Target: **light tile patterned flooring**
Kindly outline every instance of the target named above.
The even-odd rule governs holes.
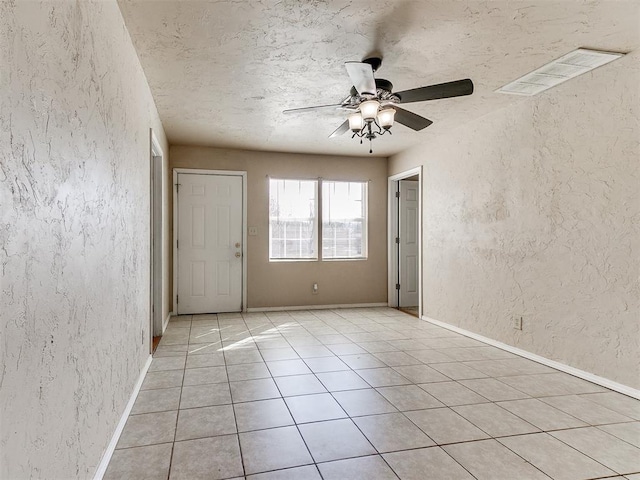
[[[640,478],[640,401],[636,400],[388,308],[181,316],[172,318],[155,356],[104,478],[192,480],[203,479],[397,479],[549,479]]]

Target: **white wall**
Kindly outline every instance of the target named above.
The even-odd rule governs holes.
[[[0,343],[0,479],[48,478],[55,479],[91,478],[112,435],[149,352],[149,128],[153,127],[167,155],[166,140],[145,78],[116,2],[30,2],[0,2],[0,205],[0,265],[2,269]]]
[[[390,174],[424,164],[424,301],[425,315],[636,388],[640,387],[640,294],[638,284],[640,253],[640,172],[640,56],[637,52],[607,66],[570,81],[561,86],[438,137],[413,150],[390,158]],[[512,315],[524,315],[524,331],[514,331],[509,322]]]

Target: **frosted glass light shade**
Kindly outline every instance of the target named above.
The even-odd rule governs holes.
[[[378,122],[381,127],[385,129],[389,129],[393,126],[395,113],[395,109],[391,108],[380,110],[377,117],[378,118]]]
[[[349,127],[353,132],[357,132],[361,130],[363,127],[363,119],[360,113],[355,113],[348,116],[349,126]]]
[[[360,111],[365,122],[366,121],[372,121],[376,118],[378,111],[380,105],[378,101],[374,100],[369,100],[360,104]]]

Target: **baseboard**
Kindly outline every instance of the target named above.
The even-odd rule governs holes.
[[[373,303],[351,304],[316,305],[296,306],[268,307],[255,307],[247,308],[247,313],[256,312],[290,311],[309,310],[336,309],[361,308],[386,307],[389,305],[386,302],[382,303]]]
[[[126,407],[123,413],[107,448],[98,467],[94,476],[94,480],[101,480],[106,472],[108,466],[117,444],[136,399],[152,360],[152,356],[150,354],[142,370]]]
[[[640,400],[640,390],[615,382],[611,380],[544,357],[475,333],[422,315],[422,319],[428,322],[455,332],[512,353],[545,365],[607,388]]]

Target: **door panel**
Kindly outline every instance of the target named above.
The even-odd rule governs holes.
[[[230,221],[230,210],[229,206],[218,206],[217,209],[216,221],[217,221],[216,229],[217,237],[217,243],[218,247],[231,247],[230,236],[230,231],[229,227]]]
[[[242,177],[238,176],[187,174],[179,173],[178,178],[178,302],[177,309],[179,314],[209,313],[242,311]]]
[[[191,248],[205,248],[205,209],[204,205],[193,205],[191,208],[191,217],[190,222],[192,230],[191,237]]]
[[[195,297],[201,297],[205,296],[205,262],[191,262],[191,269],[190,296]]]
[[[418,261],[419,221],[418,214],[419,192],[419,182],[415,181],[401,180],[399,183],[400,193],[399,216],[399,269],[400,285],[399,306],[403,307],[418,306],[419,302],[418,281]]]
[[[230,273],[231,267],[229,262],[217,262],[217,287],[218,295],[229,295],[230,291],[229,286],[231,282]]]
[[[417,294],[418,290],[418,275],[417,266],[418,260],[417,256],[413,255],[407,255],[405,263],[406,273],[406,278],[404,291],[408,294]],[[415,306],[414,304],[409,306]]]

